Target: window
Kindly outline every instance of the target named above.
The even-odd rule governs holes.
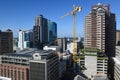
[[[18,80],[20,80],[20,71],[18,71]]]
[[[24,80],[24,72],[22,72],[22,80]]]

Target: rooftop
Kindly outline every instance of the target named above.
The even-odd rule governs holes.
[[[3,55],[9,56],[22,57],[32,57],[34,55],[32,54],[39,53],[41,55],[45,55],[43,56],[47,55],[53,51],[51,50],[46,50],[48,51],[44,50],[40,50],[33,48],[28,48],[26,49],[25,49],[19,52],[11,53],[5,54]]]

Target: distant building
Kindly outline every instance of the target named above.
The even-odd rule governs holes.
[[[102,4],[98,3],[97,5],[92,6],[90,13],[85,17],[85,32],[84,43],[84,47],[96,48],[99,49],[104,52],[110,57],[114,57],[115,56],[115,52],[116,36],[116,21],[115,14],[113,13],[111,13],[110,9],[110,5],[108,4]]]
[[[70,43],[68,43],[67,46],[67,50],[71,51],[69,52],[73,54],[74,47],[74,43],[72,42]],[[76,47],[77,50],[77,45],[79,44],[75,43]]]
[[[67,38],[57,38],[56,41],[56,45],[60,46],[61,48],[61,50],[62,52],[66,50],[67,48]]]
[[[68,42],[67,45],[67,49],[65,49],[70,51],[70,53],[73,53],[74,47],[74,43],[72,42]],[[83,49],[83,45],[81,41],[75,43],[75,48],[77,49],[77,53],[78,51],[79,53],[80,49]]]
[[[13,49],[15,52],[18,48],[18,38],[13,38]]]
[[[9,29],[5,31],[0,31],[0,55],[3,54],[9,53],[13,52],[13,32]]]
[[[47,51],[42,53],[45,53],[43,54],[39,53],[35,53],[33,56],[33,60],[30,60],[30,80],[59,80],[59,64],[58,66],[59,63],[57,55],[54,53],[56,51]]]
[[[114,69],[114,78],[115,80],[119,80],[120,78],[119,74],[120,76],[120,46],[116,46],[116,55],[114,59],[115,64]]]
[[[51,50],[59,52],[60,51],[60,47],[58,46],[45,46],[44,45],[43,50]]]
[[[116,45],[120,46],[120,30],[116,30]]]
[[[48,42],[51,44],[55,44],[55,41],[57,37],[57,24],[54,22],[50,22],[52,21],[48,20]]]
[[[21,51],[22,50],[26,48],[33,48],[33,30],[19,30],[19,34],[18,43],[18,49],[19,47]]]
[[[43,48],[44,45],[49,44],[47,43],[53,44],[53,43],[57,37],[57,24],[56,23],[49,20],[43,17],[43,15],[39,15],[35,17],[35,26],[33,27],[34,33],[34,38],[35,46],[38,48]]]

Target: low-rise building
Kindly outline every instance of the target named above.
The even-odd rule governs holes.
[[[102,75],[106,75],[107,77],[108,64],[107,66],[108,62],[108,57],[106,57],[106,55],[102,53],[97,53],[96,51],[96,55],[94,51],[92,55],[92,52],[89,53],[88,51],[87,53],[79,57],[80,61],[80,67],[82,71],[88,78],[89,79],[93,78],[92,77],[92,76],[100,74],[102,77]]]
[[[59,78],[59,64],[58,66],[59,62],[58,57],[57,56],[55,52],[56,51],[46,51],[42,52],[37,52],[34,54],[33,55],[33,60],[30,60],[30,80],[58,80]]]
[[[14,53],[3,55],[0,56],[0,76],[11,78],[13,80],[21,80],[19,79],[25,80],[29,80],[29,60],[32,59],[32,55],[34,52],[33,51],[35,50],[25,50],[20,52]]]
[[[52,50],[40,50],[34,49],[28,48],[30,49],[25,49],[19,52],[13,53],[8,54],[0,55],[0,76],[10,78],[13,80],[58,80],[59,78],[59,61],[58,56],[56,52]],[[63,67],[62,68],[63,70]]]
[[[114,69],[114,78],[115,80],[119,80],[120,78],[120,46],[116,46],[116,57],[114,59],[115,64]]]

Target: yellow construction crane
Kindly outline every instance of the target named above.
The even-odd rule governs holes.
[[[73,11],[69,12],[60,18],[64,18],[64,17],[72,14],[74,18],[74,22],[73,25],[74,23],[73,28],[73,60],[75,64],[77,61],[77,56],[76,58],[77,50],[76,37],[76,12],[80,12],[82,9],[81,5],[80,7],[79,5],[78,7],[74,5],[73,7],[74,7]]]

